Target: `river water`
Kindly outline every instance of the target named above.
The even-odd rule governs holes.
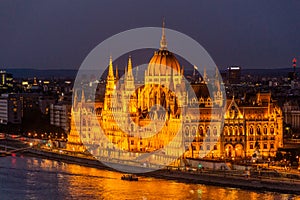
[[[175,181],[165,180],[146,177],[140,177],[138,182],[122,181],[120,178],[122,173],[115,172],[86,167],[73,164],[68,164],[61,162],[38,158],[18,156],[19,157],[0,157],[0,199],[71,199],[81,199],[85,200],[96,199],[139,199],[144,200],[157,199],[215,199],[219,200],[228,199],[233,200],[237,199],[241,200],[254,199],[300,199],[297,195],[275,193],[271,192],[257,192],[238,189],[210,186],[195,184],[179,183]]]

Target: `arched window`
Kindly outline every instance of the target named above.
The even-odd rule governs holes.
[[[196,135],[196,128],[194,126],[192,129],[192,136],[195,137]]]
[[[243,126],[240,126],[239,129],[239,133],[240,135],[244,135],[243,128]]]
[[[210,136],[210,128],[208,126],[206,130],[207,136]]]
[[[215,126],[213,129],[213,135],[216,136],[217,136],[218,132],[217,133],[217,128]]]
[[[234,132],[235,135],[239,135],[238,127],[236,125]]]
[[[229,127],[229,135],[232,135],[233,133],[233,128],[231,127]]]
[[[271,126],[270,131],[271,134],[274,134],[275,130],[274,132],[274,128],[275,127]]]
[[[224,128],[223,134],[225,135],[229,135],[228,128],[226,125]]]
[[[203,129],[203,127],[199,127],[199,134],[200,136],[204,136]]]
[[[131,124],[131,126],[130,131],[133,132],[134,130],[134,124]]]
[[[253,126],[251,126],[250,129],[250,134],[253,134]]]
[[[162,92],[161,97],[161,104],[165,109],[166,107],[166,105],[165,94],[166,93]]]
[[[264,126],[263,130],[264,134],[267,134],[268,133],[267,126]]]
[[[257,128],[257,134],[260,135],[261,134],[261,130],[259,125]]]
[[[189,128],[187,126],[185,129],[185,134],[188,138],[189,136]]]

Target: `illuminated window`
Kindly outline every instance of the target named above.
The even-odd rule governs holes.
[[[216,136],[217,136],[217,128],[215,126],[213,130],[213,135]]]
[[[239,127],[235,127],[234,134],[235,135],[239,135],[238,128]]]
[[[194,126],[192,129],[192,136],[195,137],[196,135],[196,128]]]
[[[208,137],[209,135],[210,137],[210,128],[208,126],[206,132]]]
[[[224,135],[229,135],[228,128],[226,125],[224,128]]]
[[[267,134],[268,132],[267,127],[265,125],[263,130],[264,134]]]
[[[229,135],[232,135],[233,133],[233,128],[231,126],[229,129]]]
[[[201,127],[199,127],[199,134],[200,136],[204,136],[203,132],[203,128]]]
[[[188,138],[189,136],[189,128],[187,126],[185,129],[185,134]]]
[[[274,129],[273,125],[270,129],[270,133],[273,134],[274,134]]]
[[[259,134],[260,136],[261,132],[259,125],[257,128],[257,134]]]
[[[243,127],[241,125],[239,128],[239,133],[240,135],[244,135],[243,131]]]

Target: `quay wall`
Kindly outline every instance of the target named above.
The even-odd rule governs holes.
[[[277,192],[288,193],[293,193],[300,194],[300,180],[290,179],[272,179],[268,177],[248,177],[242,173],[238,176],[231,174],[231,170],[226,171],[228,172],[214,173],[213,171],[207,172],[203,172],[199,171],[195,172],[191,172],[172,170],[166,170],[164,169],[146,173],[139,174],[142,176],[152,177],[191,183],[204,184],[215,185],[225,187],[233,187],[251,190],[259,190],[263,191],[265,190]],[[111,170],[116,171],[110,168],[103,164],[99,161],[95,159],[89,158],[79,157],[51,152],[50,152],[31,149],[27,152],[49,159],[63,161],[69,163],[75,163],[81,165],[103,169]],[[219,168],[224,165],[224,162],[217,163],[215,164],[211,164],[207,161],[202,161],[203,166]],[[189,162],[194,166],[198,166],[199,162],[195,161]]]

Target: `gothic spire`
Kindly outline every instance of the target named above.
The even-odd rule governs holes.
[[[73,103],[72,109],[75,108],[76,108],[77,104],[78,97],[77,96],[77,90],[74,90],[74,94]]]
[[[175,92],[174,84],[173,77],[173,69],[171,69],[171,74],[169,86],[169,90],[172,92]]]
[[[207,83],[208,82],[208,78],[206,70],[206,67],[204,67],[203,78],[204,83]]]
[[[167,43],[165,33],[165,21],[163,18],[162,31],[162,35],[160,43],[160,50],[167,50]]]
[[[218,67],[216,65],[215,72],[215,79],[219,79]]]
[[[85,101],[85,97],[84,90],[82,89],[81,102],[82,103],[86,102]]]
[[[127,73],[128,71],[127,76],[129,77],[133,77],[132,70],[132,65],[131,56],[129,56],[128,60]]]
[[[116,66],[116,73],[115,71],[116,75],[116,79],[118,82],[119,79],[118,66]]]
[[[114,79],[113,66],[112,62],[112,58],[110,55],[109,64],[108,79]]]

